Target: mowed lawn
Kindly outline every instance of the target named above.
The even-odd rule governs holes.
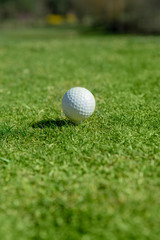
[[[144,36],[82,35],[72,30],[34,29],[32,30],[16,30],[0,31],[0,239],[7,240],[159,240],[160,236],[160,37]],[[87,87],[94,95],[96,100],[96,112],[81,125],[76,126],[65,119],[61,111],[61,101],[64,94],[68,89],[77,86]]]

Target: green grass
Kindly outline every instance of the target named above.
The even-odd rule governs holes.
[[[160,126],[160,37],[126,36],[92,36],[78,35],[75,31],[43,30],[8,31],[0,31],[0,239],[7,240],[125,240],[159,240],[160,230]],[[65,92],[70,88],[76,86],[82,86],[88,88],[94,95],[96,99],[96,111],[90,118],[81,125],[75,126],[61,115],[61,100]]]

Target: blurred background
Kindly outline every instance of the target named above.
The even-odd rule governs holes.
[[[86,27],[95,31],[111,32],[116,33],[132,33],[155,34],[160,34],[160,0],[0,0],[0,27],[3,28],[18,26],[65,26]]]

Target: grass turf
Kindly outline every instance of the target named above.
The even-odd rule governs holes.
[[[160,145],[159,135],[160,131],[160,70],[159,66],[160,52],[159,37],[121,36],[88,36],[78,35],[75,31],[41,30],[8,31],[1,31],[0,36],[0,157],[0,239],[7,240],[26,240],[30,239],[37,240],[104,240],[154,240],[159,239],[160,231],[160,153],[159,149]],[[95,96],[97,104],[95,114],[81,125],[75,126],[61,116],[61,100],[65,91],[74,86],[82,86],[88,88]]]

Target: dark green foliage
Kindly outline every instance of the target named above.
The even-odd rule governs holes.
[[[71,7],[71,1],[69,0],[47,0],[46,3],[46,7],[50,13],[59,14],[66,14],[67,12],[68,10],[68,12],[72,10]]]
[[[108,240],[159,240],[160,232],[160,188],[160,104],[159,100],[160,92],[160,70],[159,66],[160,54],[159,37],[116,36],[79,36],[75,31],[45,30],[33,30],[23,31],[5,31],[0,34],[0,60],[1,64],[0,79],[0,219],[0,239],[7,240]],[[61,100],[65,91],[74,86],[82,86],[88,88],[95,95],[97,107],[94,115],[81,125],[75,126],[61,115]]]
[[[36,13],[36,6],[37,2],[36,1],[28,0],[0,0],[0,15],[1,19],[12,18],[16,17],[18,14],[31,13]]]
[[[47,14],[57,14],[66,15],[67,13],[72,12],[76,14],[81,23],[91,26],[97,31],[107,31],[119,33],[125,32],[130,33],[136,32],[145,33],[152,34],[150,33],[159,34],[160,32],[160,0],[33,0],[0,0],[0,19],[5,21],[9,19],[15,19],[20,21],[22,20],[33,24],[32,20],[37,21],[37,26],[40,20],[43,22]]]
[[[144,33],[160,33],[160,0],[83,0],[79,1],[75,0],[71,0],[78,15],[82,19],[87,16],[90,16],[90,21],[95,30],[99,30],[115,32],[135,33],[135,32]]]
[[[160,1],[156,0],[140,0],[142,1],[136,0],[129,0],[126,5],[125,11],[122,15],[119,20],[120,27],[121,27],[123,31],[133,32],[150,33],[160,33]]]

